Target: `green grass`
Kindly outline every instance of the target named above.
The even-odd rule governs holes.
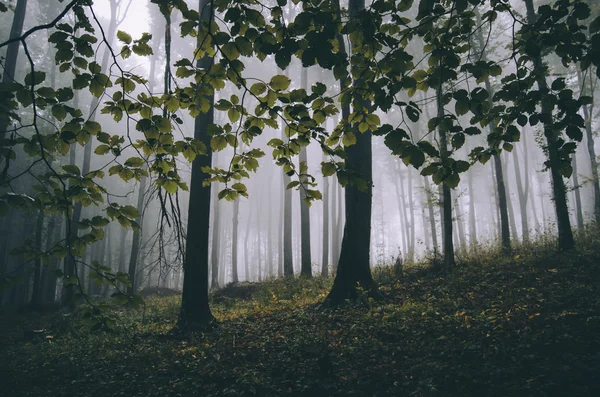
[[[177,319],[179,297],[148,298],[145,310],[119,311],[117,328],[114,332],[90,331],[79,318],[55,315],[0,318],[0,396],[352,396],[600,396],[600,239],[591,231],[578,236],[579,251],[557,255],[549,238],[522,247],[510,258],[501,258],[493,250],[479,249],[476,254],[462,256],[463,264],[450,276],[437,276],[422,266],[409,269],[400,280],[387,267],[374,270],[388,301],[382,304],[352,305],[336,310],[320,310],[318,304],[327,295],[332,279],[278,280],[222,291],[214,296],[213,310],[221,325],[212,332],[179,341],[166,336]]]

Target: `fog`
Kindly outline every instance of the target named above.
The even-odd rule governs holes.
[[[216,199],[218,192],[226,186],[214,181],[212,188],[210,240],[211,288],[216,289],[234,281],[233,267],[237,266],[238,280],[255,282],[283,276],[284,196],[289,179],[273,159],[269,140],[282,137],[283,131],[266,126],[261,135],[255,137],[249,146],[242,142],[236,150],[260,149],[265,153],[256,172],[243,182],[247,187],[248,197],[240,197],[236,202]],[[371,223],[371,267],[389,266],[400,257],[406,263],[436,259],[442,248],[442,226],[439,187],[413,167],[391,154],[382,137],[373,136],[373,199]],[[106,190],[105,204],[130,205],[142,210],[140,241],[135,281],[136,291],[158,286],[181,291],[183,280],[182,264],[190,193],[180,188],[174,196],[158,190],[152,175],[143,192],[140,182],[132,179],[127,182],[109,172],[117,157],[110,154],[91,156],[90,170],[104,170],[106,176],[97,182]],[[512,241],[516,244],[542,236],[557,235],[556,217],[549,174],[545,167],[542,125],[520,127],[521,137],[511,151],[502,151],[501,155]],[[49,249],[66,236],[66,222],[58,212],[41,216],[39,212],[11,207],[10,213],[0,219],[0,269],[3,275],[2,305],[17,306],[31,299],[35,260],[18,249],[23,246],[35,246],[36,230],[41,230],[41,250]],[[457,260],[477,253],[485,247],[499,247],[501,236],[500,216],[494,163],[491,159],[486,164],[476,163],[461,177],[461,182],[453,192],[453,237]],[[94,1],[98,19],[107,31],[113,6],[121,23],[117,28],[137,39],[146,31],[152,34],[153,55],[148,57],[133,55],[128,59],[108,60],[109,75],[119,77],[120,69],[145,77],[146,85],[138,84],[132,96],[142,93],[159,95],[163,94],[165,65],[164,20],[156,5],[144,0]],[[319,143],[314,141],[306,149],[308,171],[324,198],[310,204],[310,250],[313,275],[319,275],[325,265],[330,276],[335,272],[344,230],[344,189],[334,176],[323,177],[320,167],[325,155]],[[110,285],[96,286],[87,276],[93,272],[93,261],[127,274],[130,265],[134,232],[114,221],[106,227],[104,238],[90,245],[78,263],[79,277],[92,295],[108,295],[115,289]],[[582,228],[594,218],[593,178],[585,136],[578,146],[573,160],[574,174],[566,180],[572,229]],[[326,85],[327,95],[336,96],[341,88],[331,72],[314,65],[308,68],[306,86],[302,86],[302,65],[296,58],[283,73],[270,56],[263,61],[242,56],[245,67],[242,75],[249,81],[268,81],[275,74],[286,74],[292,81],[290,89],[309,88],[318,81]],[[118,161],[138,155],[133,143],[143,136],[136,128],[136,118],[126,117],[118,123],[101,109],[119,87],[113,87],[97,102],[87,89],[76,92],[75,100],[85,116],[95,112],[95,119],[107,134],[126,137]],[[405,93],[398,101],[415,101],[422,109],[422,118],[414,124],[397,110],[379,114],[382,124],[403,125],[415,142],[421,139],[437,144],[437,135],[427,129],[427,119],[436,113],[435,93],[431,90],[410,97]],[[58,72],[47,39],[49,32],[39,31],[31,36],[29,49],[38,68],[47,72],[56,87],[69,85],[72,77]],[[186,86],[192,80],[177,76],[175,63],[182,58],[193,58],[196,43],[193,37],[180,37],[178,26],[182,19],[176,12],[172,15],[171,72],[170,89]],[[490,34],[489,59],[503,62],[504,75],[515,71],[508,59],[512,30],[511,21],[499,20]],[[31,168],[31,160],[20,151],[11,166],[10,175],[24,174],[1,191],[34,195],[35,173],[43,171],[41,163]],[[299,275],[302,261],[301,224],[302,188],[292,188],[291,232],[294,273]],[[53,0],[29,0],[24,30],[53,20],[65,4]],[[576,71],[562,66],[559,60],[548,57],[554,78],[563,76],[573,91],[580,92]],[[175,125],[174,135],[177,140],[194,136],[194,119],[182,108],[175,113],[183,123]],[[468,136],[465,145],[454,152],[454,158],[469,161],[469,151],[478,146],[487,147],[486,132],[478,136]],[[72,162],[82,168],[85,147],[76,143],[74,151],[54,158],[54,165]],[[229,169],[234,153],[233,147],[212,153],[213,168]],[[175,162],[183,182],[190,186],[191,165],[182,155]],[[8,39],[13,13],[0,13],[0,42]],[[27,59],[20,53],[14,79],[21,82],[28,71]],[[236,93],[241,99],[245,94],[230,84],[216,93],[215,102]],[[103,206],[84,206],[81,218],[87,219],[104,214]],[[38,124],[48,132],[58,124],[46,110]],[[63,267],[63,260],[49,259],[43,265],[48,278],[52,271]],[[31,115],[22,112],[22,134],[31,136]],[[460,78],[455,88],[473,89],[478,83],[472,78]],[[291,21],[301,9],[301,4],[285,7],[286,18]],[[324,128],[332,132],[342,116],[338,114],[325,121]],[[94,45],[96,61],[100,63],[107,46],[100,42]],[[215,111],[215,124],[228,123],[227,112]],[[60,279],[49,294],[52,301],[60,296],[62,286]],[[245,97],[244,107],[254,109],[258,103],[255,99]],[[597,109],[592,118],[592,131],[598,131]],[[470,126],[468,114],[458,118],[460,125]],[[117,50],[122,46],[115,36],[107,38]],[[515,2],[514,8],[525,14],[523,2]],[[491,77],[492,87],[500,86],[500,77]],[[416,39],[409,46],[417,48],[423,45]],[[92,153],[101,144],[92,139]],[[145,195],[140,209],[138,203],[141,192]],[[600,148],[597,142],[592,144],[597,154]]]

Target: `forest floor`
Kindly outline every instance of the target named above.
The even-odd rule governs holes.
[[[93,331],[77,316],[31,314],[0,318],[0,380],[0,396],[441,396],[600,396],[600,241],[596,232],[580,236],[576,253],[556,254],[548,240],[518,248],[509,259],[484,249],[464,260],[451,275],[441,276],[424,267],[408,268],[399,280],[388,267],[375,270],[376,277],[389,300],[383,303],[369,302],[328,311],[319,308],[331,284],[331,279],[280,280],[229,288],[213,296],[213,311],[220,324],[214,331],[182,340],[167,336],[177,319],[179,296],[146,298],[146,309],[116,311],[119,320],[114,331]]]

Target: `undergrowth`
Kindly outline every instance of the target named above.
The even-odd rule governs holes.
[[[480,247],[462,255],[459,265],[451,275],[436,274],[423,264],[407,268],[400,279],[391,267],[373,270],[387,302],[348,306],[332,311],[319,308],[333,281],[328,278],[274,280],[263,283],[232,286],[213,294],[212,309],[220,324],[215,330],[183,341],[168,336],[176,321],[180,302],[179,296],[147,297],[145,308],[114,313],[120,318],[114,331],[91,331],[79,317],[55,314],[43,316],[30,315],[0,319],[0,374],[3,396],[414,396],[600,396],[600,242],[595,231],[579,233],[577,251],[557,254],[551,238],[517,246],[513,256],[503,257],[496,251]]]

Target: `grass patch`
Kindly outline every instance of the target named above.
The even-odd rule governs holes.
[[[502,258],[492,251],[482,249],[461,259],[463,263],[452,275],[438,276],[422,266],[407,269],[399,280],[390,268],[378,268],[375,274],[389,300],[382,304],[321,311],[317,305],[324,300],[333,280],[327,278],[280,280],[229,287],[213,295],[213,312],[221,324],[215,331],[185,340],[173,340],[166,335],[176,322],[180,296],[147,297],[145,310],[122,311],[117,329],[111,332],[90,332],[79,318],[59,315],[6,317],[0,319],[0,370],[3,396],[417,396],[600,396],[600,243],[593,231],[578,236],[579,251],[558,255],[545,240],[522,246],[511,258]]]

